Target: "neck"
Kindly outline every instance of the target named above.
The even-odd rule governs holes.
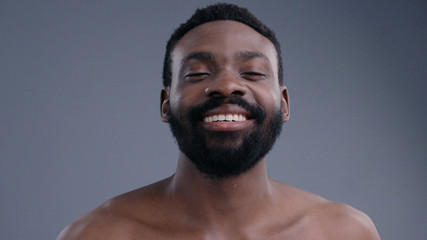
[[[184,154],[180,153],[176,174],[173,176],[168,188],[169,193],[177,205],[179,211],[205,224],[214,223],[222,223],[226,224],[227,221],[248,221],[248,219],[256,219],[256,214],[263,211],[272,204],[273,194],[271,182],[267,175],[265,158],[261,159],[256,166],[244,173],[238,176],[221,179],[214,179],[205,177]]]

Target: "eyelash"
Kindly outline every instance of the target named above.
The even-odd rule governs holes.
[[[201,73],[194,73],[188,74],[184,77],[194,77],[208,75],[210,74],[203,72],[199,72]]]
[[[196,82],[203,80],[206,78],[207,78],[211,75],[209,73],[205,72],[197,72],[193,73],[190,73],[185,75],[184,77],[187,81]]]
[[[240,74],[241,77],[246,79],[249,80],[261,80],[257,78],[264,78],[266,77],[266,74],[261,73],[257,72],[244,72]],[[197,79],[201,80],[201,78],[209,77],[210,75],[209,73],[205,72],[198,72],[194,73],[191,73],[184,76],[184,78],[196,78],[193,80],[197,80]],[[257,79],[250,79],[252,78],[256,78]]]
[[[245,72],[240,75],[258,76],[262,76],[265,77],[266,75],[261,73],[255,72]]]
[[[258,81],[262,80],[266,78],[266,74],[261,73],[257,72],[243,72],[242,74],[241,72],[241,77],[249,81]]]

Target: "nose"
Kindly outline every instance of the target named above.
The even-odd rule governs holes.
[[[209,84],[205,90],[206,96],[211,97],[223,97],[242,96],[246,94],[247,90],[246,86],[245,86],[240,78],[233,73],[229,71],[224,71],[216,76]]]

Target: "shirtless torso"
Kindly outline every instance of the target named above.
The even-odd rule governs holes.
[[[139,239],[274,239],[332,240],[337,239],[359,240],[380,239],[372,221],[363,213],[347,205],[328,201],[318,196],[268,178],[264,182],[261,175],[259,181],[247,181],[249,175],[254,175],[259,165],[243,177],[223,182],[221,187],[206,188],[202,189],[200,184],[196,183],[203,178],[188,179],[175,175],[164,180],[119,196],[108,201],[89,213],[81,217],[64,229],[57,240],[101,240],[118,239],[122,240]],[[204,179],[205,184],[209,185],[211,180]],[[262,191],[257,191],[264,184]],[[254,197],[250,194],[259,193]],[[248,194],[242,195],[243,190]],[[199,191],[193,192],[197,187]],[[184,182],[189,183],[185,187]]]

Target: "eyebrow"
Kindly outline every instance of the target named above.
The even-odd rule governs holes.
[[[180,64],[182,65],[193,59],[203,61],[215,61],[215,59],[213,55],[211,53],[207,52],[193,52],[189,54],[186,57],[181,60]]]
[[[263,58],[269,61],[269,60],[265,55],[260,52],[256,51],[240,51],[236,53],[234,57],[237,60],[249,60],[255,58]]]
[[[234,59],[238,61],[247,61],[256,58],[262,58],[268,61],[268,62],[271,66],[270,60],[265,55],[260,52],[256,51],[240,51],[234,54]],[[205,52],[201,51],[202,52],[193,52],[189,54],[181,60],[180,64],[183,65],[191,60],[207,61],[211,61],[214,62],[215,58],[213,54],[209,52]]]

